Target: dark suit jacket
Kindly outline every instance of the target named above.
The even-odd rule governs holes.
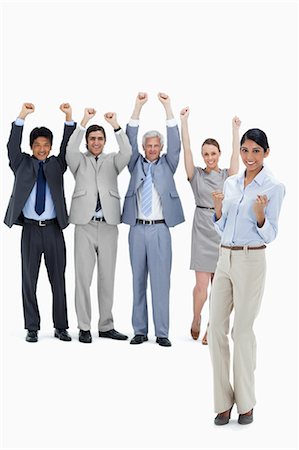
[[[18,225],[22,225],[24,219],[22,210],[29,196],[37,178],[38,167],[37,160],[30,155],[21,151],[21,146],[23,126],[16,126],[13,122],[11,132],[7,146],[8,150],[9,164],[15,176],[13,191],[8,206],[5,217],[4,222],[8,227],[12,227],[14,224]],[[64,193],[63,175],[67,168],[65,159],[66,147],[69,139],[77,124],[71,126],[65,125],[64,130],[63,137],[60,148],[60,152],[58,156],[51,156],[47,158],[44,167],[44,172],[52,197],[56,211],[58,224],[62,230],[68,226],[68,218]]]

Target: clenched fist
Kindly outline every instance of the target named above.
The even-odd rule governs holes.
[[[104,114],[105,121],[106,120],[114,129],[120,128],[120,127],[117,121],[116,114],[115,112],[108,112]]]
[[[35,110],[35,106],[31,103],[23,103],[21,111],[18,117],[24,120],[28,114],[30,114],[34,112]]]
[[[187,120],[189,116],[190,112],[189,107],[186,107],[182,109],[180,113],[180,117],[181,121]]]

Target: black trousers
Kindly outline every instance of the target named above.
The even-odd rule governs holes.
[[[40,330],[40,316],[37,302],[36,291],[38,277],[42,253],[44,255],[45,263],[53,295],[52,317],[55,328],[68,328],[66,297],[65,282],[66,251],[63,233],[56,222],[45,226],[29,223],[24,223],[21,240],[22,272],[22,289],[25,329],[36,330]]]

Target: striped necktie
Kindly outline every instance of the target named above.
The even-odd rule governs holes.
[[[150,162],[149,165],[146,177],[144,181],[142,190],[141,209],[142,213],[147,217],[152,213],[152,175],[151,173],[152,165]]]

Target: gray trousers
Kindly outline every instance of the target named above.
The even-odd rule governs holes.
[[[114,328],[112,312],[114,289],[114,283],[118,234],[118,229],[116,225],[110,225],[104,222],[92,221],[85,225],[75,225],[75,273],[76,277],[75,288],[75,304],[78,322],[78,328],[82,330],[90,330],[91,324],[91,311],[90,288],[95,264],[97,261],[97,283],[99,314],[98,329],[101,331],[107,331]]]
[[[129,242],[130,256],[133,278],[133,306],[132,323],[135,335],[140,334],[147,335],[148,331],[147,292],[147,279],[149,273],[150,277],[152,299],[153,317],[155,329],[155,335],[158,337],[168,337],[169,327],[169,301],[170,279],[172,254],[171,245],[171,236],[168,227],[164,224],[158,224],[148,225],[138,224],[130,228],[129,237]]]
[[[263,293],[266,271],[265,250],[231,250],[220,247],[220,254],[212,285],[208,333],[208,342],[213,366],[214,384],[214,396],[215,412],[219,413],[227,410],[236,402],[239,414],[243,414],[251,410],[255,404],[254,373],[256,365],[256,342],[253,327],[254,321],[259,311]],[[230,381],[230,353],[228,337],[229,327],[229,319],[233,308],[234,310],[234,322],[232,332],[232,337],[234,342],[233,365],[233,387]]]

